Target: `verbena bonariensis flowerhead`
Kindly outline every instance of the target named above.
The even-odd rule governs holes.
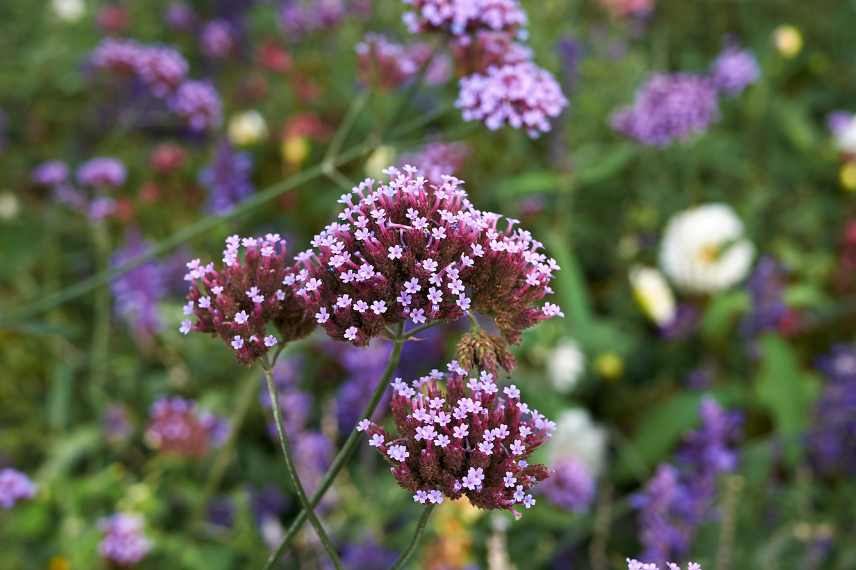
[[[545,465],[530,465],[526,458],[548,438],[555,425],[520,400],[520,391],[513,385],[500,390],[489,372],[472,377],[453,360],[446,375],[436,371],[408,385],[400,379],[394,380],[391,407],[397,433],[391,434],[367,419],[360,422],[357,429],[367,432],[370,442],[391,463],[391,471],[400,485],[414,494],[414,502],[440,504],[445,498],[458,499],[464,494],[474,506],[484,509],[510,509],[517,517],[516,505],[533,506],[536,501],[529,492],[534,485],[550,476]],[[447,386],[443,389],[439,381],[445,378]]]
[[[588,509],[595,495],[595,482],[591,474],[583,462],[573,457],[566,457],[553,464],[551,477],[542,484],[539,490],[550,502],[563,509],[575,512],[583,512]]]
[[[185,279],[191,282],[184,313],[197,315],[196,324],[186,319],[181,326],[181,332],[186,334],[192,330],[216,335],[231,347],[239,361],[248,364],[263,356],[276,345],[301,338],[309,334],[315,326],[310,313],[306,311],[302,298],[294,293],[294,285],[308,280],[307,271],[294,269],[286,260],[286,242],[275,233],[258,238],[241,238],[236,235],[227,238],[223,258],[223,267],[219,270],[214,269],[213,263],[203,266],[198,259],[190,261]],[[269,333],[268,326],[273,326],[280,336]]]
[[[850,345],[838,345],[818,360],[817,366],[826,379],[821,396],[816,404],[813,416],[814,420],[808,438],[811,459],[818,472],[827,475],[856,475],[856,351]]]
[[[144,531],[144,521],[141,516],[127,513],[117,513],[100,521],[100,528],[104,534],[99,546],[99,554],[106,560],[121,567],[127,567],[135,565],[144,559],[152,549],[152,544],[146,537]]]
[[[538,308],[533,305],[551,291],[549,284],[558,264],[540,252],[541,246],[526,230],[515,229],[516,220],[502,221],[502,215],[476,210],[468,199],[461,180],[447,175],[440,186],[432,184],[413,167],[407,166],[400,170],[391,166],[386,172],[391,179],[385,185],[368,178],[339,200],[346,208],[339,214],[340,222],[333,223],[312,240],[313,249],[299,254],[296,259],[309,271],[293,284],[297,295],[305,300],[316,320],[331,337],[362,346],[385,331],[385,327],[410,321],[418,325],[431,321],[456,320],[471,310],[492,317],[509,342],[518,342],[521,331],[547,318],[563,315],[557,306],[550,303]]]
[[[702,133],[719,117],[717,93],[712,81],[707,77],[686,73],[667,74],[659,73],[653,75],[638,91],[633,105],[619,110],[611,119],[612,127],[617,131],[643,144],[660,147],[665,147],[678,140],[685,140],[695,135]]]
[[[218,447],[226,440],[229,428],[225,420],[207,412],[199,410],[195,402],[179,397],[166,397],[158,400],[151,406],[149,423],[145,433],[146,442],[153,448],[165,453],[188,457],[202,457],[211,449]]]
[[[31,177],[33,182],[41,186],[50,187],[56,187],[66,183],[69,177],[69,168],[65,162],[57,160],[52,160],[39,164],[33,171]]]
[[[464,36],[456,40],[452,45],[452,49],[457,67],[462,76],[477,73],[482,73],[492,67],[532,61],[532,49],[518,42],[513,35],[507,32],[499,32],[487,30],[481,30],[470,36]]]
[[[145,46],[133,40],[106,38],[94,49],[90,61],[95,68],[119,75],[131,76],[136,75],[147,51]]]
[[[228,21],[220,19],[209,21],[203,28],[200,39],[200,43],[203,53],[210,58],[215,59],[220,59],[229,56],[235,47],[235,40],[233,27]]]
[[[150,261],[134,268],[120,276],[111,283],[111,290],[115,303],[115,312],[127,321],[136,334],[143,338],[152,336],[161,330],[162,322],[158,313],[158,303],[166,293],[166,281],[161,265],[156,261]],[[131,232],[124,245],[115,252],[111,259],[111,266],[117,267],[145,253],[152,245],[142,239],[138,232]]]
[[[741,331],[745,336],[753,338],[765,331],[776,330],[781,322],[788,314],[789,309],[783,298],[786,281],[786,276],[783,268],[773,257],[765,256],[759,259],[746,284],[752,304],[741,322]]]
[[[145,49],[138,63],[138,69],[139,75],[143,82],[152,92],[156,97],[165,97],[174,92],[185,79],[188,71],[188,64],[184,57],[175,49],[164,46],[153,46]]]
[[[252,160],[246,152],[236,152],[230,143],[225,139],[218,144],[212,162],[199,174],[199,181],[209,192],[207,207],[209,211],[219,214],[226,213],[255,191],[251,180]]]
[[[674,465],[663,464],[642,492],[633,499],[634,506],[640,509],[640,541],[645,548],[642,559],[662,564],[670,558],[685,555],[691,546],[699,525],[708,520],[711,516],[717,493],[718,478],[723,474],[734,471],[737,463],[737,456],[733,444],[739,424],[739,417],[722,409],[712,398],[708,397],[701,402],[700,411],[702,423],[700,428],[690,433],[676,456]]]
[[[427,178],[429,182],[438,186],[443,184],[443,175],[455,175],[463,166],[470,154],[470,150],[468,146],[462,143],[442,143],[436,142],[427,144],[416,151],[402,155],[399,162],[400,168],[407,164],[414,166]]]
[[[750,51],[731,46],[725,49],[714,61],[710,72],[713,83],[716,89],[729,96],[734,96],[739,94],[747,87],[757,81],[760,75],[760,68],[754,55]]]
[[[530,137],[535,138],[551,129],[549,119],[559,116],[568,103],[557,81],[549,72],[530,62],[525,62],[489,68],[484,74],[475,74],[461,78],[459,95],[455,105],[461,110],[464,121],[481,120],[490,130],[496,130],[506,125],[516,128],[525,128]]]
[[[209,83],[203,81],[189,80],[180,85],[170,103],[173,111],[186,122],[190,129],[197,132],[203,132],[218,127],[222,120],[222,107],[220,98],[214,87]]]
[[[115,188],[121,186],[125,181],[127,173],[126,169],[123,163],[117,159],[106,157],[96,157],[84,163],[77,169],[76,176],[78,181],[81,185],[104,189]]]
[[[36,494],[37,487],[29,478],[26,474],[12,468],[5,468],[0,471],[0,507],[9,510],[19,501],[30,499]]]
[[[643,563],[633,559],[627,559],[626,561],[628,565],[628,570],[661,570],[658,565],[651,563]],[[665,570],[681,570],[680,565],[670,562],[665,565]],[[693,562],[689,562],[686,570],[703,570],[699,564]]]
[[[486,29],[494,31],[517,32],[527,25],[527,15],[516,0],[403,0],[411,8],[404,16],[404,21],[410,31],[414,33],[430,31],[442,31],[456,36],[460,36],[481,29]]]
[[[346,12],[343,0],[289,0],[283,3],[280,16],[280,21],[283,28],[289,35],[298,37],[307,33],[333,28],[341,22]]]

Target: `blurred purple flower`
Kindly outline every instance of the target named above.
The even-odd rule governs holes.
[[[444,175],[456,175],[463,166],[470,154],[470,150],[468,146],[462,143],[440,143],[436,142],[426,144],[415,152],[403,154],[398,161],[400,167],[409,164],[417,168],[433,184],[442,184]]]
[[[84,186],[89,186],[101,189],[115,188],[124,184],[127,174],[126,168],[122,162],[116,159],[108,157],[96,157],[84,163],[77,169],[76,176],[79,183]]]
[[[222,106],[220,98],[214,87],[209,82],[189,80],[180,85],[171,101],[171,107],[176,114],[185,121],[191,130],[198,132],[204,132],[220,126],[222,119]]]
[[[226,421],[212,414],[199,410],[195,402],[179,397],[164,397],[156,401],[151,407],[149,424],[145,433],[145,439],[151,447],[165,453],[188,457],[202,457],[213,447],[219,447],[224,442],[229,429]]]
[[[235,513],[235,506],[233,501],[229,497],[213,498],[208,504],[206,510],[206,514],[208,522],[216,526],[224,528],[230,528],[234,525]]]
[[[815,406],[812,425],[808,438],[810,455],[817,470],[824,474],[856,475],[856,351],[851,345],[837,345],[818,360],[817,367],[823,374],[826,379],[821,396]]]
[[[676,455],[673,465],[662,464],[641,493],[634,497],[632,503],[640,512],[640,541],[644,547],[643,560],[663,565],[670,558],[682,557],[689,551],[699,525],[711,518],[719,475],[735,471],[737,463],[737,455],[732,445],[736,437],[740,419],[738,415],[724,411],[712,397],[704,397],[700,406],[701,426],[687,435],[681,448]]]
[[[149,261],[126,272],[111,283],[111,289],[115,303],[115,312],[125,320],[139,337],[144,338],[150,337],[162,329],[163,324],[158,312],[158,304],[167,292],[162,266],[156,261]],[[114,267],[120,266],[148,251],[153,245],[143,239],[138,231],[131,231],[122,247],[116,250],[110,264]]]
[[[143,82],[152,92],[157,97],[165,97],[173,92],[185,80],[188,70],[188,64],[185,58],[173,48],[165,46],[155,46],[146,48],[138,64],[138,73]]]
[[[106,409],[102,418],[102,429],[107,440],[111,442],[119,442],[127,440],[133,434],[133,427],[130,420],[128,410],[124,405],[118,404],[113,404]]]
[[[827,116],[827,127],[833,135],[839,135],[848,128],[853,121],[854,117],[852,113],[845,111],[834,111]]]
[[[151,543],[144,535],[144,520],[138,515],[123,513],[118,513],[101,521],[99,526],[103,533],[103,537],[99,545],[99,554],[106,560],[121,567],[133,566],[143,560],[151,550]]]
[[[57,160],[52,160],[40,164],[32,171],[32,181],[36,184],[47,187],[55,187],[67,183],[69,176],[69,168],[65,162]]]
[[[37,490],[37,486],[23,473],[12,468],[5,468],[0,471],[0,507],[9,510],[19,501],[30,499],[34,496]]]
[[[347,544],[343,549],[341,560],[344,568],[350,568],[362,570],[385,570],[393,566],[398,556],[396,552],[383,548],[378,542],[371,538],[367,538],[359,541]]]
[[[781,265],[771,257],[765,256],[759,259],[746,285],[751,299],[751,305],[749,311],[744,317],[741,323],[741,333],[748,338],[753,339],[766,331],[776,330],[783,318],[787,316],[788,308],[783,299],[785,283],[785,272]]]
[[[252,490],[250,496],[251,509],[259,525],[264,520],[268,518],[278,519],[285,510],[288,502],[286,497],[279,488],[271,484],[268,484],[261,488]]]
[[[715,60],[711,69],[711,75],[713,83],[716,89],[729,96],[737,95],[750,85],[756,82],[760,76],[760,68],[756,59],[750,51],[737,48],[729,45]]]
[[[585,465],[574,457],[560,458],[551,466],[553,473],[548,479],[541,483],[539,490],[552,503],[568,511],[582,512],[588,509],[595,495],[595,481]]]
[[[226,139],[218,144],[212,162],[199,174],[199,181],[208,191],[208,210],[217,214],[222,214],[227,212],[255,191],[250,179],[252,167],[252,161],[249,155],[243,152],[236,152],[232,146]]]
[[[562,71],[561,78],[564,83],[566,91],[571,92],[574,88],[578,79],[578,73],[579,63],[582,58],[583,50],[581,43],[569,37],[560,40],[556,45],[556,50],[560,58]]]
[[[200,43],[202,51],[207,57],[214,59],[221,59],[230,55],[235,48],[235,32],[232,26],[228,21],[221,19],[217,19],[206,23],[202,30],[200,38]]]
[[[173,1],[168,6],[164,18],[169,27],[177,31],[188,32],[193,28],[196,22],[196,16],[191,6],[184,2],[178,1]]]
[[[668,74],[658,73],[652,76],[637,92],[633,105],[620,110],[612,116],[611,123],[614,129],[642,144],[660,147],[665,147],[678,140],[684,140],[704,132],[719,116],[717,94],[715,87],[707,77],[685,73]]]
[[[673,318],[662,326],[660,331],[664,338],[668,340],[674,340],[683,339],[691,335],[697,328],[700,318],[700,311],[695,305],[688,303],[679,303]]]
[[[285,0],[280,12],[280,21],[284,31],[292,37],[298,38],[305,34],[330,29],[338,25],[345,16],[346,8],[343,0]]]

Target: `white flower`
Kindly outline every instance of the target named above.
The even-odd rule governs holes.
[[[259,142],[267,137],[267,127],[264,117],[257,111],[251,110],[236,114],[229,120],[228,129],[228,136],[231,142],[237,146],[248,146]]]
[[[585,368],[585,356],[576,342],[570,338],[565,338],[559,342],[548,357],[547,366],[548,376],[554,388],[562,394],[566,394],[572,391],[578,382]]]
[[[835,133],[835,139],[836,145],[840,151],[850,154],[856,154],[856,117],[853,117],[846,126]]]
[[[630,270],[630,281],[634,297],[647,317],[660,326],[664,326],[673,321],[676,313],[676,305],[674,296],[672,291],[662,274],[657,269],[641,266],[636,266]]]
[[[85,12],[85,4],[83,0],[53,0],[51,5],[54,13],[57,18],[63,21],[71,23],[79,21],[83,16]]]
[[[713,203],[696,207],[677,214],[667,223],[660,251],[660,264],[667,276],[682,290],[693,293],[712,293],[729,288],[744,278],[749,272],[754,254],[753,244],[745,238],[743,224],[728,205]]]
[[[572,408],[562,413],[557,420],[557,427],[546,447],[549,459],[547,463],[552,465],[562,458],[573,457],[582,463],[588,470],[592,477],[596,479],[602,471],[605,459],[607,439],[606,431],[601,427],[593,422],[588,411],[582,408]]]

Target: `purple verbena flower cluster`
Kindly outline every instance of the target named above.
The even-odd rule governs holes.
[[[297,259],[309,273],[295,284],[296,294],[307,302],[317,321],[331,337],[362,346],[385,331],[385,327],[410,321],[418,325],[435,321],[456,320],[471,310],[492,317],[509,342],[518,342],[521,331],[545,319],[563,314],[556,305],[549,303],[538,309],[532,305],[552,291],[549,284],[558,265],[539,251],[542,246],[526,231],[514,228],[516,219],[500,226],[501,215],[476,210],[469,201],[461,180],[447,175],[441,185],[430,184],[414,167],[406,166],[402,169],[388,168],[389,182],[376,187],[375,180],[367,179],[339,200],[346,207],[339,217],[342,223],[333,223],[311,241],[315,249],[298,254]]]
[[[196,314],[197,323],[186,320],[181,324],[181,332],[186,334],[193,330],[218,336],[231,347],[239,361],[248,364],[263,356],[274,346],[304,337],[315,327],[311,315],[305,309],[302,299],[294,293],[295,285],[310,282],[308,271],[295,269],[286,263],[286,242],[277,234],[269,234],[260,238],[241,238],[236,235],[227,238],[223,258],[223,269],[215,271],[213,263],[203,266],[197,258],[188,264],[189,271],[184,279],[191,282],[184,314]],[[272,325],[279,333],[279,337],[268,332],[268,325]],[[240,255],[243,246],[244,256]]]
[[[222,105],[216,89],[209,83],[205,81],[188,80],[180,85],[170,103],[172,110],[187,123],[190,129],[197,132],[203,132],[219,126],[222,120]]]
[[[455,104],[462,112],[465,121],[482,120],[489,129],[495,130],[507,125],[516,128],[525,128],[530,136],[534,138],[551,129],[549,119],[557,117],[567,105],[567,101],[556,79],[547,71],[530,62],[525,62],[489,68],[484,74],[475,74],[461,78],[459,96]]]
[[[76,173],[76,177],[79,184],[101,189],[109,189],[121,186],[126,181],[127,171],[125,165],[119,160],[108,157],[97,157],[91,159],[79,166]]]
[[[224,214],[254,192],[254,187],[250,178],[252,169],[252,159],[246,152],[236,152],[230,143],[225,139],[217,145],[213,158],[210,163],[199,175],[199,181],[208,191],[208,210],[217,214]]]
[[[126,513],[117,513],[102,520],[100,524],[103,536],[99,546],[99,552],[102,558],[120,567],[129,567],[135,565],[144,559],[152,549],[152,544],[145,536],[143,518],[138,515]]]
[[[229,427],[225,420],[199,409],[195,402],[179,397],[166,397],[158,400],[151,406],[149,422],[145,432],[145,440],[151,447],[164,453],[195,458],[202,457],[211,449],[221,446],[228,435]]]
[[[331,29],[337,26],[344,18],[346,11],[345,3],[341,0],[285,0],[280,13],[280,22],[285,32],[294,37],[299,37],[308,33]]]
[[[658,147],[665,147],[677,141],[685,141],[706,131],[709,126],[719,118],[719,95],[734,96],[759,79],[761,69],[752,53],[730,45],[715,60],[708,75],[685,73],[654,73],[638,90],[633,104],[614,113],[611,119],[611,126],[618,132],[635,140],[641,144]]]
[[[403,0],[410,8],[403,19],[412,33],[440,31],[451,36],[453,50],[460,70],[464,75],[460,80],[460,91],[456,106],[461,109],[464,120],[482,120],[491,131],[506,125],[515,128],[524,128],[533,139],[551,128],[549,120],[559,116],[568,103],[558,83],[552,75],[532,62],[532,51],[515,39],[524,36],[522,32],[527,20],[525,12],[516,0]]]
[[[643,144],[659,147],[664,147],[678,140],[685,140],[704,131],[719,116],[717,92],[715,86],[708,77],[686,73],[665,74],[657,72],[638,91],[633,105],[620,110],[612,116],[612,127],[619,132]]]
[[[684,556],[691,546],[699,525],[709,519],[717,493],[717,484],[720,475],[734,471],[737,463],[736,453],[732,445],[739,423],[739,417],[722,409],[712,398],[706,397],[700,405],[701,427],[687,435],[673,465],[663,463],[641,493],[634,498],[634,506],[640,510],[640,539],[645,549],[641,559],[663,565],[668,558]]]
[[[399,167],[409,164],[417,168],[433,185],[442,185],[444,175],[455,175],[463,166],[470,154],[470,150],[468,146],[462,143],[442,143],[436,142],[427,144],[414,152],[405,154],[400,157]]]
[[[837,345],[819,360],[817,366],[826,379],[821,396],[817,402],[813,416],[812,427],[808,436],[808,443],[813,464],[820,473],[828,475],[856,475],[856,351],[850,345]]]
[[[215,19],[205,24],[202,30],[200,38],[200,45],[203,53],[208,57],[212,59],[222,59],[227,57],[232,53],[236,46],[236,42],[235,33],[232,25],[227,21],[223,19]]]
[[[484,509],[508,509],[519,515],[513,508],[517,505],[532,507],[536,501],[529,492],[534,485],[550,476],[544,465],[530,465],[526,458],[549,437],[555,425],[520,400],[520,391],[512,384],[501,391],[489,372],[473,378],[453,360],[446,375],[436,371],[408,385],[399,378],[393,382],[394,393],[391,406],[397,434],[393,435],[367,419],[361,421],[357,428],[368,433],[370,443],[391,463],[391,471],[400,485],[414,494],[414,502],[439,504],[447,497],[454,500],[465,494],[474,506]],[[446,379],[446,390],[441,389],[439,381]]]
[[[550,502],[563,509],[575,512],[583,512],[588,509],[595,495],[596,488],[594,479],[586,466],[580,461],[572,456],[557,460],[551,467],[553,472],[550,477],[541,485],[539,490]]]
[[[69,169],[67,163],[57,160],[52,160],[40,164],[34,169],[31,176],[34,183],[40,186],[49,187],[57,187],[63,185],[69,181]]]
[[[416,33],[431,31],[441,31],[456,36],[461,36],[482,29],[515,33],[525,28],[527,21],[526,13],[516,0],[403,0],[411,8],[404,14],[404,21],[410,31]]]
[[[714,87],[722,93],[728,96],[735,96],[739,94],[747,87],[757,81],[760,76],[760,67],[754,55],[749,50],[742,50],[734,46],[728,46],[713,62],[710,72]]]
[[[29,478],[26,474],[12,468],[5,468],[0,471],[0,507],[9,510],[19,501],[31,499],[37,493],[37,487]]]

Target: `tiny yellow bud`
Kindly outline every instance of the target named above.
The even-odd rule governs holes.
[[[840,183],[844,189],[851,192],[856,190],[856,162],[846,162],[841,167],[839,174]]]
[[[613,352],[605,352],[598,355],[595,360],[595,369],[601,376],[608,380],[614,380],[620,377],[623,373],[623,362],[620,356]]]
[[[51,558],[48,565],[48,570],[71,570],[71,565],[69,560],[62,556],[58,555]]]
[[[778,27],[774,31],[774,44],[781,55],[786,58],[793,58],[801,51],[803,43],[801,32],[795,27],[791,25],[783,25]]]
[[[282,158],[289,164],[295,166],[301,164],[309,155],[310,151],[310,147],[309,143],[305,137],[295,135],[289,136],[283,139],[281,147]]]

